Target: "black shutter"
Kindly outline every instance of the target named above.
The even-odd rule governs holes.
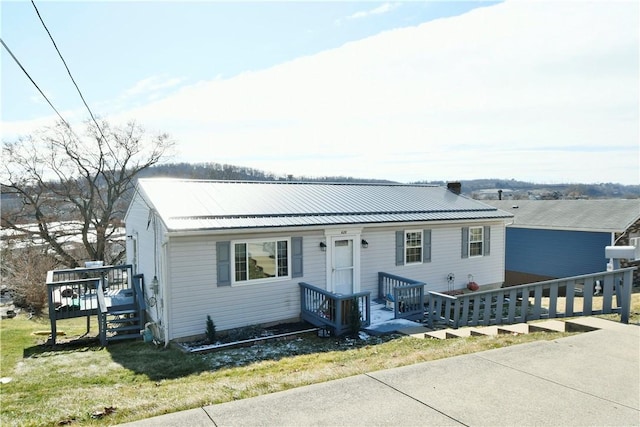
[[[404,243],[405,235],[404,231],[396,231],[396,245],[395,249],[396,265],[401,266],[399,265],[404,265],[405,256],[404,247]]]
[[[484,238],[483,247],[483,255],[490,255],[490,235],[491,227],[489,226],[485,226],[483,232],[483,240]]]
[[[461,257],[464,258],[468,258],[469,256],[469,227],[463,227],[462,230],[462,234]]]
[[[427,229],[423,230],[423,262],[431,262],[431,230]]]
[[[303,276],[303,252],[302,237],[291,237],[291,254],[292,252],[291,261],[292,259],[291,273],[293,278]]]
[[[220,242],[216,242],[216,250],[217,258],[216,262],[217,278],[217,286],[231,286],[231,279],[230,275],[231,273],[231,256],[230,249],[231,249],[229,241],[224,241]]]

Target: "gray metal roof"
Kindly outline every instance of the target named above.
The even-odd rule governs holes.
[[[500,209],[514,214],[513,224],[508,226],[513,227],[547,229],[557,229],[577,231],[610,232],[623,232],[640,219],[640,199],[604,199],[593,200],[494,200],[485,202]]]
[[[501,219],[512,215],[472,199],[454,194],[445,188],[437,186],[393,184],[370,184],[222,181],[192,180],[152,178],[139,180],[139,190],[158,213],[170,230],[194,230],[359,224],[396,222]]]

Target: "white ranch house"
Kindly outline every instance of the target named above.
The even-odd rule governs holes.
[[[447,291],[465,288],[471,279],[483,288],[498,288],[503,284],[505,271],[505,225],[512,218],[511,214],[459,194],[459,189],[425,185],[278,182],[238,182],[155,178],[139,180],[134,197],[126,215],[127,255],[134,274],[143,274],[147,315],[157,339],[165,341],[185,339],[204,334],[207,314],[211,317],[219,331],[255,324],[270,324],[303,319],[305,286],[327,295],[359,295],[371,293],[379,297],[380,272],[389,277],[400,276],[425,285],[423,291]]]

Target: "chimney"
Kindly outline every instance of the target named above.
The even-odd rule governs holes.
[[[450,182],[448,183],[447,184],[447,189],[455,194],[460,195],[461,193],[461,182]]]
[[[500,189],[498,191],[498,199],[501,200],[502,200],[502,197],[503,191],[504,190]]]

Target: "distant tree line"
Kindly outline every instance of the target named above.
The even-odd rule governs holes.
[[[500,190],[509,190],[521,196],[530,192],[535,192],[543,194],[542,198],[553,198],[557,199],[576,198],[602,199],[607,198],[640,198],[640,185],[626,185],[614,183],[578,184],[573,183],[551,184],[543,184],[524,181],[497,179],[477,179],[473,180],[461,180],[463,194],[471,195],[482,190],[487,190],[491,189]],[[419,181],[420,184],[446,185],[446,181]]]

